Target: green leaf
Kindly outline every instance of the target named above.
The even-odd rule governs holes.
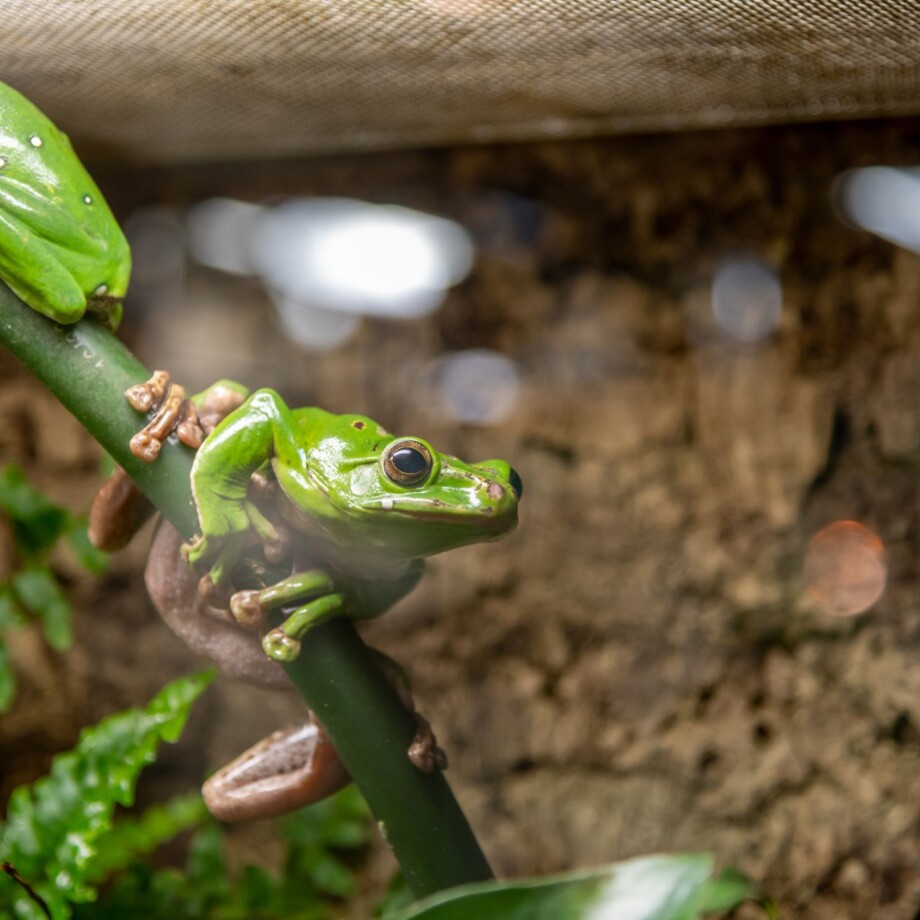
[[[407,911],[390,915],[389,920],[484,920],[610,920],[695,920],[711,910],[727,910],[754,894],[749,885],[740,886],[738,873],[721,877],[725,884],[717,889],[712,888],[713,858],[703,853],[673,856],[653,856],[554,878],[529,881],[499,882],[462,886],[426,899]]]
[[[68,512],[54,504],[29,484],[20,468],[12,464],[0,469],[0,510],[5,511],[12,521],[17,549],[25,556],[35,555],[49,548],[57,539],[70,520]]]
[[[208,814],[200,794],[196,793],[175,797],[164,804],[151,806],[139,817],[129,816],[119,819],[110,830],[99,837],[96,843],[97,852],[87,872],[87,879],[92,882],[101,882],[114,872],[125,868],[133,862],[137,856],[147,854],[185,830],[198,826],[208,819]]]
[[[26,567],[12,577],[11,586],[15,596],[26,609],[41,620],[47,640],[56,649],[67,649],[72,641],[72,626],[70,605],[48,565]]]
[[[9,585],[0,584],[0,631],[18,628],[25,624],[26,618]]]
[[[132,805],[136,780],[141,768],[154,760],[160,741],[174,741],[180,733],[192,704],[214,676],[212,671],[175,680],[164,688],[145,709],[118,713],[83,731],[76,748],[55,758],[49,775],[37,781],[32,787],[19,787],[11,795],[6,822],[0,829],[0,851],[34,887],[50,906],[55,920],[66,920],[70,915],[70,902],[90,901],[96,897],[93,869],[100,839],[111,830],[115,805]],[[0,882],[0,917],[5,906],[14,906],[17,918],[39,919],[24,894]]]
[[[725,868],[717,878],[710,880],[702,886],[700,890],[696,909],[704,913],[711,913],[728,911],[740,903],[746,900],[759,898],[759,893],[748,878],[734,868]]]
[[[6,711],[10,706],[15,695],[15,676],[10,659],[8,647],[0,635],[0,712]]]
[[[74,518],[66,534],[67,541],[81,565],[93,574],[100,574],[106,570],[109,560],[109,555],[93,546],[90,542],[87,531],[87,517],[84,515]]]

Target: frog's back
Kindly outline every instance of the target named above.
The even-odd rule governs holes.
[[[0,212],[58,250],[62,261],[68,261],[78,281],[86,265],[87,285],[95,283],[103,266],[108,266],[106,294],[120,298],[126,293],[130,266],[130,254],[127,242],[99,189],[74,152],[68,136],[54,125],[36,106],[10,86],[0,83]]]
[[[325,441],[333,441],[343,455],[364,456],[378,452],[392,437],[380,424],[367,416],[356,414],[335,414],[314,406],[292,410],[291,414],[296,426],[300,442],[309,447],[317,447]]]

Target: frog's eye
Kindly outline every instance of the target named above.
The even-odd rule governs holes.
[[[386,450],[382,458],[383,469],[388,479],[401,486],[408,487],[416,485],[427,479],[433,466],[433,458],[430,450],[424,443],[411,439],[404,439],[393,443]]]

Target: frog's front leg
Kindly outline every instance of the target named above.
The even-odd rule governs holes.
[[[293,435],[294,427],[290,411],[278,394],[270,390],[258,390],[220,423],[198,451],[192,468],[191,485],[202,534],[186,545],[185,556],[190,565],[204,575],[202,586],[204,590],[223,585],[229,580],[234,565],[250,541],[250,530],[271,549],[283,544],[283,539],[272,523],[263,516],[249,499],[251,477],[272,458],[283,452],[298,451]]]
[[[237,622],[244,628],[252,630],[261,629],[269,612],[287,606],[297,605],[287,616],[282,624],[266,633],[262,640],[263,648],[268,656],[277,661],[293,661],[298,656],[303,636],[317,625],[345,612],[345,598],[338,592],[332,579],[322,570],[316,569],[298,573],[261,590],[246,590],[235,593],[231,599],[230,608]]]

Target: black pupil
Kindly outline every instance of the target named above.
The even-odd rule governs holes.
[[[391,461],[394,467],[402,474],[413,476],[426,472],[428,468],[428,461],[426,457],[422,452],[415,448],[409,447],[403,447],[393,452],[391,456]]]

